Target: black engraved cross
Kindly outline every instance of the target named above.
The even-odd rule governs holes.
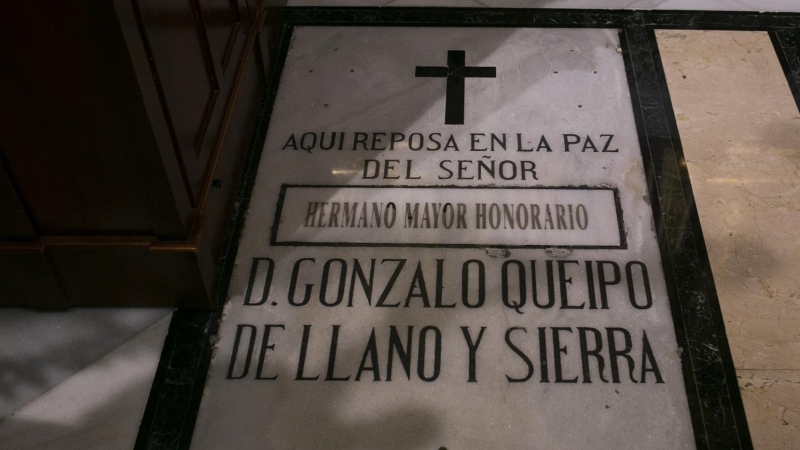
[[[437,66],[416,66],[415,77],[447,77],[445,124],[454,125],[463,125],[464,121],[465,78],[469,77],[490,78],[496,78],[496,67],[465,67],[465,51],[459,50],[448,50],[447,67]]]

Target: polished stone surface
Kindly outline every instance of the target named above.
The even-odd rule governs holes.
[[[71,376],[0,423],[0,447],[7,450],[62,450],[107,449],[120,450],[133,448],[170,320],[169,315],[134,336],[101,358]]]
[[[0,366],[0,421],[121,345],[164,317],[170,315],[171,309],[138,308],[75,308],[67,311],[47,312],[16,308],[0,309]]]
[[[297,27],[294,32],[269,129],[191,448],[443,448],[598,448],[695,448],[673,326],[617,30]],[[511,187],[617,188],[626,245],[621,249],[568,248],[432,247],[419,232],[421,247],[393,246],[314,245],[313,235],[301,245],[288,245],[278,237],[279,227],[334,229],[355,243],[374,229],[370,216],[350,227],[320,216],[316,204],[338,203],[342,215],[345,201],[329,202],[342,191],[312,199],[281,197],[281,186],[440,186],[441,192],[398,196],[398,217],[408,229],[408,204],[465,204],[464,230],[479,230],[478,204],[519,205]],[[450,103],[446,78],[415,76],[416,67],[457,66],[459,57],[449,51],[464,51],[466,67],[496,68],[496,77],[476,77],[477,71],[452,68],[455,90],[464,81],[464,125],[445,125]],[[535,162],[536,178],[477,178],[478,162]],[[577,207],[582,199],[571,194],[551,201],[531,195],[525,204]],[[496,196],[473,194],[469,201],[459,201],[455,192],[474,186],[496,187]],[[275,220],[278,206],[306,215],[303,223]],[[494,133],[499,141],[506,137],[508,149],[481,150]],[[550,227],[583,236],[564,216]],[[639,266],[646,265],[652,302],[648,301]],[[602,341],[602,369],[590,351]],[[609,356],[609,347],[623,352],[631,346],[629,356]],[[383,223],[388,243],[397,229]],[[382,175],[373,176],[369,161],[376,161]],[[530,232],[553,231],[527,222]],[[497,220],[516,218],[516,208],[507,217],[501,209]],[[396,139],[395,150],[379,150]],[[496,234],[509,234],[497,221]],[[418,132],[424,148],[410,138]],[[600,277],[609,296],[601,295]],[[553,279],[548,288],[547,266]],[[583,335],[585,359],[580,358]]]
[[[800,139],[800,115],[769,37],[766,32],[698,31],[662,31],[657,35],[677,122],[717,289],[754,443],[756,448],[793,448],[800,440],[800,384],[796,381],[800,375],[800,282],[797,276],[800,247],[800,181],[798,174]]]

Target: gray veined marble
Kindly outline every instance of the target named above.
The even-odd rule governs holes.
[[[294,30],[274,108],[191,448],[482,449],[694,448],[694,440],[669,305],[617,30],[590,29],[301,27]],[[445,124],[448,109],[463,101],[463,124]],[[495,68],[495,77],[478,77],[469,67]],[[417,67],[438,67],[433,76],[417,76]],[[464,52],[464,65],[456,60],[453,52]]]

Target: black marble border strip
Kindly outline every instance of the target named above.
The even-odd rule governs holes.
[[[193,311],[179,311],[174,312],[137,437],[134,450],[188,448],[191,439],[200,405],[213,345],[211,339],[216,332],[219,316],[218,312]]]
[[[282,184],[276,209],[270,236],[270,246],[333,247],[357,247],[380,248],[392,247],[413,248],[488,248],[511,249],[519,248],[532,249],[563,248],[576,249],[603,249],[614,250],[627,249],[627,244],[619,191],[616,187],[580,186],[473,186],[447,185],[300,185]],[[384,189],[455,189],[478,190],[596,190],[611,191],[615,206],[614,212],[616,216],[619,245],[581,245],[559,244],[542,245],[510,244],[478,244],[456,243],[451,244],[413,243],[390,243],[386,242],[374,243],[298,241],[278,241],[278,234],[285,196],[288,188],[333,188],[344,189],[351,188]]]
[[[439,27],[456,26],[497,27],[559,27],[582,28],[618,28],[632,23],[638,19],[634,11],[614,10],[537,9],[519,8],[455,8],[439,7],[429,8],[407,7],[377,8],[363,7],[290,7],[283,10],[284,18],[287,22],[297,26],[334,26],[338,25],[353,26],[435,26]]]
[[[430,26],[604,28],[622,28],[621,40],[643,156],[678,342],[684,351],[681,356],[690,410],[698,449],[748,449],[752,447],[705,248],[654,34],[654,29],[713,29],[769,31],[796,101],[800,108],[800,14],[702,11],[563,10],[456,8],[295,8],[281,8],[282,18],[277,56],[272,71],[273,77],[264,95],[245,170],[237,195],[237,210],[231,222],[220,272],[219,305],[224,304],[244,220],[293,26]],[[221,313],[221,309],[211,312],[178,311],[174,314],[134,449],[188,449],[192,435],[210,362],[213,342]]]
[[[373,7],[289,7],[283,9],[286,21],[299,26],[318,25],[377,26],[449,26],[524,27],[619,28],[636,24],[655,28],[764,30],[777,27],[800,27],[800,13],[736,12],[717,11],[619,10],[537,9],[527,8],[456,8],[438,7],[434,8],[402,7],[379,8]]]
[[[653,28],[644,26],[625,28],[624,53],[629,52],[629,76],[635,113],[656,227],[678,344],[682,350],[681,359],[697,449],[753,449],[733,363],[725,332],[724,325],[686,166]]]
[[[661,229],[663,220],[658,212],[661,211],[661,202],[657,192],[656,178],[650,152],[645,150],[650,148],[643,115],[643,101],[639,94],[639,85],[635,82],[637,76],[632,59],[630,46],[628,42],[629,35],[633,34],[634,30],[630,29],[620,30],[619,36],[632,102],[632,107],[642,155],[650,203],[653,211],[653,218],[657,229]],[[696,394],[696,385],[688,352],[682,352],[680,356],[683,376],[693,430],[698,430],[704,428],[699,398]],[[669,248],[666,244],[666,240],[662,238],[662,233],[657,234],[663,270],[669,299],[676,298],[675,285],[675,275],[672,267],[665,255],[669,254]],[[677,302],[670,301],[670,307],[677,340],[682,347],[686,336],[685,325],[680,309]],[[696,448],[703,448],[703,441],[695,431]],[[634,46],[635,50],[642,51],[641,46]],[[645,48],[644,53],[649,55],[649,48]],[[637,55],[637,59],[641,59],[643,55]]]
[[[800,111],[800,30],[797,28],[777,28],[769,32],[770,37],[775,51],[785,75],[796,104]]]

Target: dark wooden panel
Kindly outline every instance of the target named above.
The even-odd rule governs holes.
[[[153,252],[143,248],[97,248],[93,249],[57,249],[47,251],[72,301],[83,306],[179,306],[191,308],[207,308],[211,306],[210,294],[198,268],[197,254],[192,252]]]
[[[245,39],[242,20],[242,13],[238,0],[203,0],[202,4],[211,51],[214,60],[221,70],[222,74],[226,74],[231,66],[231,61],[235,60],[236,50],[240,50]]]
[[[188,1],[133,0],[133,4],[141,19],[141,38],[148,42],[148,57],[151,61],[153,75],[161,85],[164,101],[162,105],[164,118],[169,122],[172,141],[180,158],[187,180],[188,195],[194,205],[200,190],[202,172],[202,165],[198,163],[194,142],[198,129],[204,121],[204,113],[211,91],[207,77],[206,65],[200,47],[202,42],[198,36],[196,19]]]
[[[183,0],[137,0],[135,4],[142,18],[145,36],[150,45],[157,76],[162,85],[166,101],[164,115],[172,122],[174,139],[186,168],[192,198],[196,200],[201,188],[201,184],[214,136],[212,119],[218,103],[219,83],[206,34],[201,10],[195,1]]]
[[[272,66],[272,53],[276,48],[280,33],[281,26],[283,22],[284,9],[287,4],[287,0],[268,0],[269,7],[263,24],[261,27],[255,43],[255,63],[264,74],[265,82],[269,79]],[[238,0],[244,2],[248,9],[242,13],[242,17],[246,17],[245,22],[250,23],[254,20],[253,7],[259,0]]]
[[[0,132],[0,150],[19,189],[18,193],[31,212],[37,229],[43,234],[134,233],[180,238],[187,233],[179,215],[153,136],[130,60],[111,4],[104,2],[46,2],[28,1],[6,4],[0,17],[0,54],[4,55],[0,69],[0,112],[3,122]]]
[[[18,196],[16,191],[15,184],[9,175],[5,167],[2,157],[0,157],[0,214],[2,214],[2,220],[0,220],[0,240],[12,241],[33,239],[37,236],[35,230],[29,220],[24,206]],[[2,151],[0,151],[0,156],[2,156]]]
[[[235,1],[210,3],[186,0],[139,10],[139,0],[117,0],[112,9],[86,1],[56,6],[27,3],[0,18],[0,26],[13,22],[10,34],[0,35],[0,51],[9,50],[9,65],[0,65],[0,80],[16,89],[0,89],[0,112],[21,111],[12,121],[13,129],[0,132],[0,169],[0,205],[10,217],[0,225],[0,305],[23,305],[41,308],[61,308],[69,305],[126,306],[172,306],[207,309],[213,307],[216,273],[243,161],[251,139],[255,113],[264,83],[263,60],[249,47],[256,35],[247,36],[254,16]],[[183,33],[188,23],[195,40],[185,39],[169,49],[182,58],[166,60],[169,32]],[[200,121],[172,122],[174,109],[200,114]],[[206,100],[187,105],[182,99],[199,98],[208,93]],[[185,145],[192,133],[200,150]],[[187,58],[203,71],[187,70]],[[27,40],[14,37],[27,33],[35,36]]]
[[[43,253],[0,253],[0,306],[24,306],[37,308],[58,309],[66,308],[71,304],[62,291],[56,272],[51,263]]]

